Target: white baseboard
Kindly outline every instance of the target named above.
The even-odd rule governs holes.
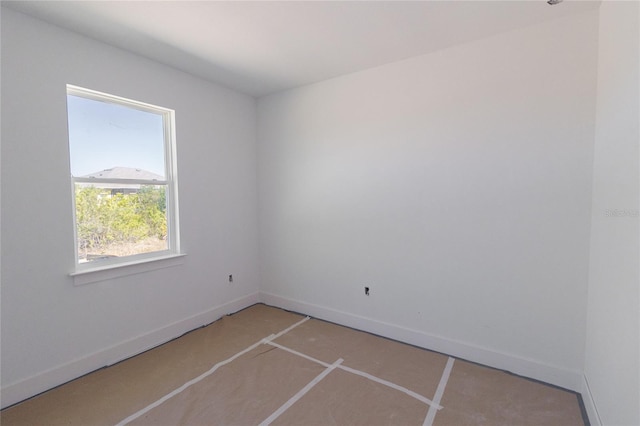
[[[5,386],[0,393],[1,407],[4,408],[95,370],[115,363],[145,351],[175,338],[189,331],[216,320],[224,315],[235,312],[259,302],[308,315],[424,348],[511,372],[582,393],[586,410],[592,425],[600,426],[595,406],[587,385],[586,379],[581,372],[555,367],[532,360],[457,341],[396,325],[321,306],[262,292],[251,294],[129,340],[35,375],[24,380]]]
[[[589,419],[590,424],[593,426],[602,426],[602,423],[598,414],[593,396],[590,389],[586,376],[582,375],[582,388],[581,393],[586,412]]]
[[[457,341],[396,325],[313,304],[286,298],[273,294],[260,292],[260,300],[266,304],[297,312],[364,331],[456,357],[513,373],[581,393],[583,389],[583,377],[582,372],[545,364],[537,361]]]
[[[235,312],[260,302],[258,292],[236,299],[214,308],[168,325],[145,334],[104,349],[62,365],[37,374],[26,379],[6,386],[0,392],[1,407],[4,408],[103,367],[113,364],[167,342],[187,332],[214,321],[225,315]]]

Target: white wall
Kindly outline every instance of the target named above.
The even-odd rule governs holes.
[[[2,8],[2,370],[3,406],[158,343],[257,300],[258,289],[255,100],[137,56]],[[65,84],[69,83],[174,109],[176,113],[182,247],[187,254],[183,265],[77,287],[68,275],[75,264],[69,171]],[[232,272],[235,280],[231,286],[226,279]]]
[[[288,307],[303,307],[320,316],[515,371],[578,390],[581,383],[585,329],[597,56],[597,10],[561,19],[259,99],[258,105],[259,211],[261,277],[266,300]],[[363,286],[371,286],[371,297],[364,296]]]
[[[638,5],[613,6],[605,2],[600,10],[599,43],[597,10],[263,98],[259,102],[259,164],[256,155],[255,100],[161,65],[2,8],[2,312],[2,406],[8,404],[140,350],[257,300],[260,260],[262,300],[332,319],[576,389],[584,368],[588,387],[587,408],[597,409],[604,424],[639,424],[639,229],[637,217],[606,217],[605,210],[638,211]],[[74,267],[66,124],[65,89],[67,82],[176,109],[182,240],[187,255],[182,266],[76,287],[67,273]],[[260,250],[258,257],[256,211],[259,194]],[[370,297],[363,294],[365,284],[373,289]],[[234,285],[227,284],[227,274],[234,273]]]
[[[588,384],[584,394],[588,402],[593,402],[602,423],[608,425],[636,425],[640,424],[640,240],[639,212],[640,206],[639,144],[640,138],[639,121],[640,113],[639,18],[640,8],[638,2],[603,2],[600,8],[600,19],[596,135],[595,140],[590,269],[589,281],[585,376]]]

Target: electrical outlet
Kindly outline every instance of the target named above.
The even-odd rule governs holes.
[[[369,287],[365,287],[364,289],[365,291],[365,295],[368,296],[370,295],[370,289]]]
[[[234,282],[233,281],[233,276],[231,273],[228,277],[229,284],[230,283]]]

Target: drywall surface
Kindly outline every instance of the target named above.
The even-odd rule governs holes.
[[[639,169],[640,113],[639,18],[640,8],[638,2],[603,2],[600,9],[597,110],[594,163],[593,200],[588,298],[585,374],[589,392],[599,415],[599,421],[605,425],[640,425],[640,265],[640,178]]]
[[[364,318],[529,361],[581,377],[585,331],[597,53],[597,11],[591,11],[433,53],[258,99],[259,207],[261,290],[271,295]],[[576,389],[577,384],[555,379],[556,383]],[[370,295],[365,297],[364,286],[370,287]]]
[[[2,8],[2,372],[3,406],[19,396],[73,378],[74,374],[100,367],[99,355],[107,350],[111,362],[185,331],[197,321],[213,320],[212,315],[228,313],[215,307],[238,308],[247,297],[257,300],[258,285],[256,151],[255,138],[256,112],[254,99],[112,47]],[[182,247],[187,256],[176,266],[77,287],[69,275],[74,265],[74,250],[66,107],[66,84],[76,85],[174,109],[176,113],[178,174]],[[227,281],[228,273],[235,275],[232,286]],[[19,387],[25,382],[32,391]]]

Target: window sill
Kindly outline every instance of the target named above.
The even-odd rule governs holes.
[[[68,275],[73,277],[75,287],[76,286],[122,277],[175,266],[183,264],[186,254],[181,253],[167,255],[160,257],[149,258],[113,265],[105,265],[73,272]]]

